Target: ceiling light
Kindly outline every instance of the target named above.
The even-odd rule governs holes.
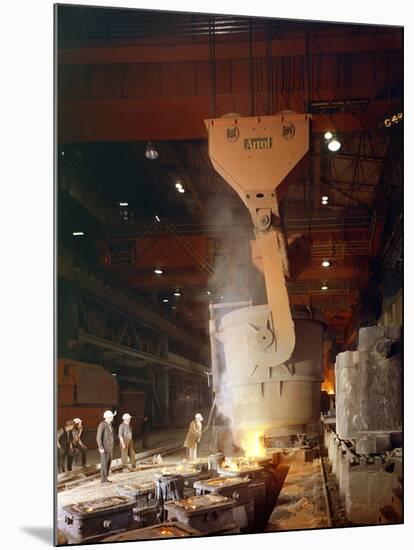
[[[181,193],[185,193],[185,189],[183,188],[178,188],[178,192]]]
[[[321,287],[321,290],[325,291],[328,290],[328,286],[325,284],[324,283]]]
[[[163,274],[163,270],[162,270],[158,268],[156,269],[154,269],[154,273],[158,275],[159,275]]]
[[[334,152],[338,151],[341,147],[341,143],[335,138],[328,142],[328,149],[333,152]]]
[[[166,298],[165,297],[162,301],[164,302],[162,303],[167,303],[170,301]]]
[[[324,136],[326,140],[328,140],[332,139],[333,135],[330,131],[326,131],[328,132],[325,132]]]
[[[175,185],[176,188],[178,189],[182,189],[183,187],[183,185],[179,182],[178,181]]]
[[[328,196],[325,195],[321,197],[321,199],[323,202],[327,202],[328,200]]]
[[[332,264],[329,263],[331,262],[327,260],[323,260],[322,262],[322,266],[324,267],[328,267]]]
[[[84,236],[84,232],[82,231],[75,231],[71,234],[74,236]]]
[[[119,206],[122,207],[126,207],[128,206],[128,202],[119,202]]]
[[[397,124],[401,122],[403,118],[403,113],[401,112],[397,113],[396,113],[391,116],[384,119],[384,126],[388,128],[393,125]]]
[[[172,309],[175,310],[176,310],[176,306],[172,306]]]
[[[174,293],[174,296],[178,297],[182,295],[181,294],[177,289]]]
[[[116,373],[112,373],[112,376],[117,376],[117,374]]]
[[[159,219],[158,215],[155,215],[155,218],[157,222],[160,222],[160,217]]]
[[[209,295],[210,297],[211,293],[209,290],[208,290],[206,291],[207,295]]]
[[[145,157],[150,160],[156,160],[158,157],[158,153],[154,146],[153,146],[151,142],[148,142],[148,143],[145,150]]]

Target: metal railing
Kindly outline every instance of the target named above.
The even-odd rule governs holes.
[[[177,232],[184,234],[215,236],[221,236],[226,233],[250,234],[253,239],[254,231],[252,220],[248,219],[229,222],[200,222],[196,223],[185,220],[177,220],[161,219],[160,222],[143,219],[134,224],[108,223],[97,229],[97,239],[110,241],[131,240],[137,240],[155,234],[168,234],[170,225],[174,227]],[[310,221],[308,217],[298,218],[291,218],[285,221],[288,232],[312,229],[313,230],[350,230],[359,228],[368,229],[372,228],[373,223],[380,221],[381,217],[378,212],[371,215],[363,215],[343,217],[313,217]]]

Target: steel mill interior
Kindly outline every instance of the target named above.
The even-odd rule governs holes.
[[[402,353],[403,35],[402,27],[59,5],[55,7],[56,55],[56,255],[57,269],[56,447],[56,544],[63,544],[190,537],[403,523]]]

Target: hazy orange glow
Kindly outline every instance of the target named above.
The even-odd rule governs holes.
[[[263,435],[263,431],[255,429],[244,432],[241,438],[241,446],[243,450],[246,457],[265,457],[266,453],[264,445]]]
[[[335,389],[332,381],[327,379],[325,379],[322,384],[321,387],[321,391],[325,391],[330,395],[336,394],[335,393]]]

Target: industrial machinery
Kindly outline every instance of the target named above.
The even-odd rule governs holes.
[[[205,121],[208,132],[210,158],[215,169],[234,189],[250,212],[255,227],[256,241],[255,263],[262,265],[268,300],[266,305],[254,305],[250,302],[211,305],[210,331],[212,351],[213,387],[219,412],[230,419],[235,442],[258,456],[259,439],[269,447],[279,447],[278,439],[309,434],[319,417],[320,403],[320,383],[323,378],[322,366],[323,316],[313,308],[304,308],[291,311],[285,280],[289,273],[286,239],[279,214],[278,197],[292,175],[299,168],[309,149],[310,116],[284,112],[277,116],[243,117],[232,115]],[[218,320],[215,313],[224,307],[233,308]]]
[[[119,401],[119,392],[117,380],[102,366],[75,361],[71,359],[59,358],[57,373],[58,395],[57,421],[60,428],[68,419],[81,418],[83,422],[83,442],[89,446],[96,445],[96,428],[101,421],[104,410],[117,408]]]
[[[123,412],[129,412],[132,416],[132,429],[135,434],[139,434],[144,415],[146,394],[142,391],[126,390],[119,386],[116,378],[101,365],[86,363],[64,358],[59,358],[57,372],[58,395],[57,404],[57,422],[59,427],[63,427],[67,420],[79,417],[83,422],[83,442],[90,447],[96,447],[96,433],[97,427],[101,421],[103,412],[107,409],[114,409]]]

